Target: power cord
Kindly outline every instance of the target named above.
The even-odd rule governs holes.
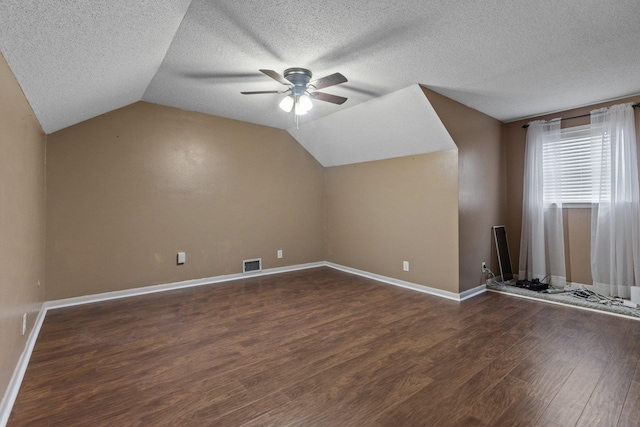
[[[483,274],[487,274],[491,276],[486,278],[486,283],[489,284],[489,282],[493,277],[493,281],[500,284],[504,285],[504,282],[498,282],[496,277],[495,275],[489,268],[485,267],[483,269]]]

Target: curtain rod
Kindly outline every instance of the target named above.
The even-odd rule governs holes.
[[[589,117],[590,115],[590,113],[586,113],[588,114],[584,114],[570,117],[565,118],[561,118],[561,120],[569,120],[578,118]],[[633,109],[634,108],[640,107],[640,102],[632,105]],[[529,124],[526,124],[521,127],[525,129],[529,127]]]

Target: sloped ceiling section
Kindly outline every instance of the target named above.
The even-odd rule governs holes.
[[[144,91],[160,66],[172,40],[190,4],[190,0],[145,0],[73,1],[3,0],[0,4],[0,48],[28,99],[45,132],[49,133],[138,101],[142,98]]]
[[[336,166],[427,153],[456,148],[453,140],[418,84],[375,99],[371,100],[295,128],[287,129],[290,134],[325,167]]]

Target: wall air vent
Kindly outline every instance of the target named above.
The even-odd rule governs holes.
[[[243,273],[249,273],[259,271],[263,270],[262,269],[261,258],[256,258],[258,259],[244,260],[243,263]]]

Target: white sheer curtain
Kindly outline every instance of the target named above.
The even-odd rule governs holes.
[[[526,279],[551,277],[549,283],[562,288],[566,285],[562,207],[560,195],[561,173],[560,164],[554,164],[559,157],[553,151],[558,149],[560,138],[560,119],[549,121],[535,121],[530,123],[527,131],[524,172],[522,226],[519,262],[519,279]],[[544,161],[547,167],[543,167],[543,146],[545,151]],[[545,179],[545,173],[554,175]],[[552,184],[544,188],[545,181]]]
[[[591,236],[591,267],[595,290],[603,294],[625,298],[630,298],[630,286],[640,286],[640,212],[638,166],[633,108],[631,104],[622,104],[606,109],[599,109],[591,112],[592,152],[594,179]]]

